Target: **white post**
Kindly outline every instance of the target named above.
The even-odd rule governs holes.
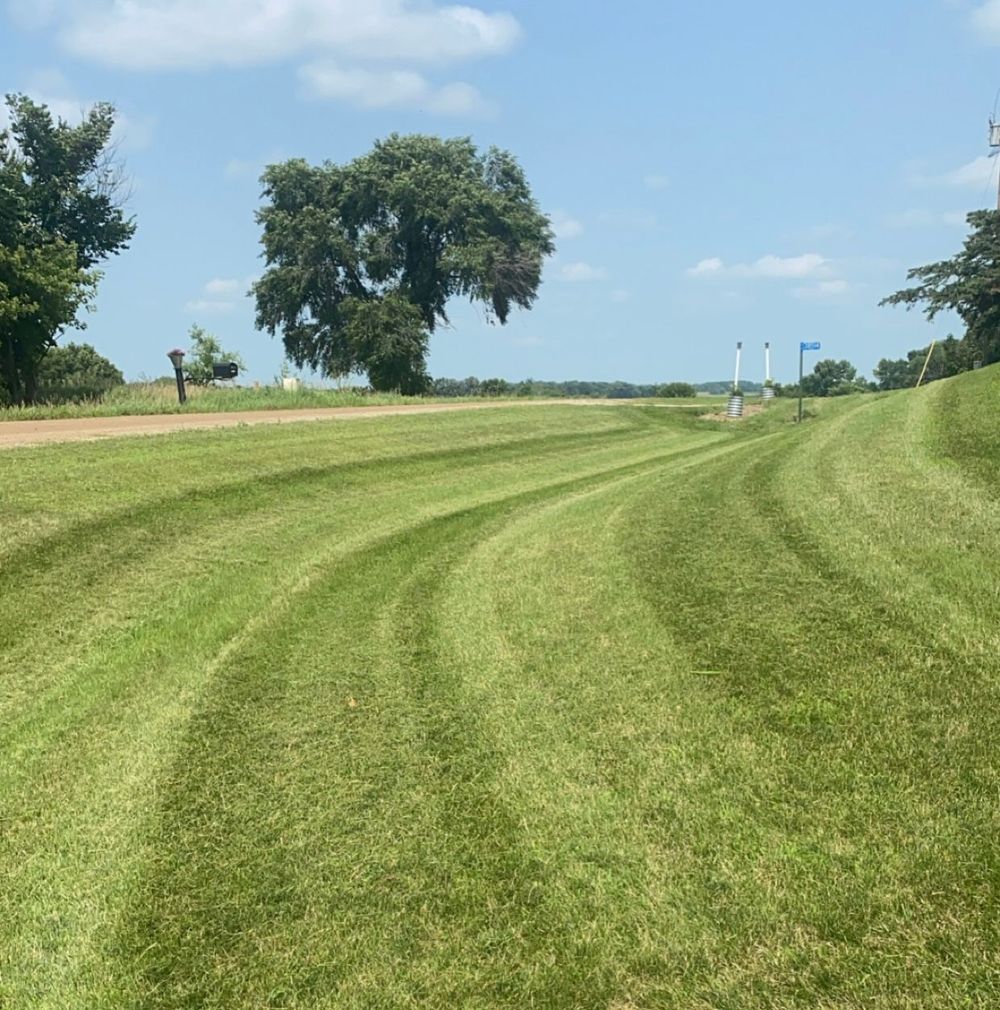
[[[736,346],[736,363],[734,383],[734,388],[739,389],[740,362],[742,345],[742,342],[738,342]]]
[[[770,381],[771,377],[770,360],[770,346],[769,342],[765,342],[764,348],[765,350],[765,381]]]

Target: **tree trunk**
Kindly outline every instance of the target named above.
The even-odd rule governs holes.
[[[12,404],[19,406],[24,404],[24,394],[15,355],[14,338],[9,336],[0,338],[0,375],[6,388]]]

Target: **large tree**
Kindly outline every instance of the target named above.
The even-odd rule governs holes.
[[[126,247],[134,231],[134,223],[126,218],[119,203],[122,196],[121,176],[111,141],[115,109],[105,102],[94,106],[76,127],[53,117],[47,108],[21,95],[6,96],[11,122],[9,130],[0,132],[0,380],[9,399],[19,404],[35,398],[40,361],[66,327],[82,326],[77,314],[92,298],[99,276],[94,268],[100,261]]]
[[[967,329],[965,338],[973,349],[969,359],[974,357],[988,364],[1000,360],[1000,212],[983,210],[970,213],[967,218],[970,231],[960,252],[950,259],[908,270],[907,278],[920,283],[901,290],[882,300],[881,305],[905,305],[908,309],[923,303],[925,316],[931,320],[940,312],[950,310],[959,314]]]
[[[493,148],[481,155],[469,140],[392,135],[364,156],[346,164],[311,166],[301,159],[269,166],[263,175],[265,206],[258,212],[267,269],[255,286],[258,326],[273,334],[280,331],[290,360],[334,377],[364,371],[375,388],[420,393],[428,384],[425,365],[429,336],[447,317],[447,301],[457,295],[483,304],[489,317],[504,324],[514,306],[530,308],[538,293],[543,262],[554,250],[549,219],[540,212],[519,164],[510,153]]]

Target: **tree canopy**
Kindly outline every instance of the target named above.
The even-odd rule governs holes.
[[[907,278],[920,283],[901,290],[882,300],[881,305],[904,305],[908,308],[923,304],[926,317],[931,320],[942,311],[951,310],[959,314],[967,329],[966,340],[975,347],[975,352],[968,355],[989,364],[1000,360],[1000,212],[983,210],[970,213],[967,218],[970,231],[960,252],[953,258],[908,270]]]
[[[290,360],[334,377],[365,371],[373,387],[420,393],[428,384],[425,363],[430,334],[447,319],[447,302],[456,295],[484,305],[489,318],[505,324],[513,307],[531,308],[537,296],[544,259],[554,251],[551,226],[534,201],[521,166],[510,153],[494,148],[481,155],[470,140],[392,135],[362,157],[343,165],[312,166],[300,159],[269,166],[263,176],[265,205],[258,213],[267,270],[254,286],[258,327],[274,334],[280,331]]]
[[[96,104],[76,127],[53,117],[46,107],[18,94],[6,97],[11,126],[0,134],[0,379],[9,398],[17,403],[35,399],[39,362],[66,327],[82,326],[77,315],[93,296],[100,275],[93,269],[100,261],[126,247],[135,227],[119,206],[121,178],[111,142],[115,113],[110,103]]]

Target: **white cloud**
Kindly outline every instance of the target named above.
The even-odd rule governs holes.
[[[713,257],[701,260],[696,266],[687,270],[690,276],[719,276],[725,274],[748,278],[785,278],[797,279],[815,276],[828,276],[831,272],[828,262],[824,257],[814,253],[808,253],[788,258],[768,254],[751,263],[727,266],[721,258]]]
[[[826,259],[818,254],[807,253],[796,257],[781,257],[773,255],[767,255],[748,265],[738,265],[732,269],[740,276],[770,278],[801,278],[819,274],[828,271]]]
[[[256,278],[250,277],[245,279],[229,278],[213,278],[204,284],[202,290],[202,297],[186,302],[185,309],[195,312],[210,314],[223,314],[232,311],[236,306],[234,299],[245,293],[254,282]]]
[[[820,282],[814,285],[796,287],[793,291],[794,297],[802,299],[821,299],[834,298],[846,294],[849,290],[849,283],[842,279],[834,279]]]
[[[972,26],[988,44],[1000,44],[1000,0],[987,0],[972,12],[971,19]]]
[[[196,299],[185,303],[185,309],[190,311],[211,314],[222,314],[232,311],[235,307],[234,303],[227,301],[215,299]]]
[[[997,159],[982,155],[953,170],[938,174],[927,174],[911,165],[908,175],[908,183],[915,188],[929,188],[946,187],[978,189],[984,190],[995,183],[997,168]]]
[[[432,0],[239,0],[100,0],[85,3],[63,0],[51,5],[61,43],[72,52],[104,64],[138,70],[221,66],[244,66],[275,62],[310,53],[338,54],[365,61],[409,61],[433,64],[485,57],[509,51],[522,35],[520,25],[510,13],[489,13],[468,5],[443,5]]]
[[[885,221],[888,226],[895,228],[916,228],[931,227],[940,225],[953,226],[964,226],[966,222],[966,212],[960,211],[940,213],[918,208],[912,208],[905,211],[887,216]]]
[[[653,191],[660,191],[668,188],[670,181],[669,177],[665,174],[651,173],[644,176],[643,182],[646,187]]]
[[[376,70],[360,68],[344,68],[330,61],[323,61],[308,64],[300,69],[299,75],[309,97],[342,100],[364,108],[382,108],[392,106],[418,108],[444,115],[484,115],[492,112],[491,107],[477,90],[469,84],[457,82],[435,87],[419,73],[409,70]]]
[[[715,274],[722,272],[725,268],[723,260],[717,257],[712,257],[701,260],[695,267],[689,268],[686,272],[692,276],[701,276]]]
[[[206,294],[214,296],[234,296],[240,293],[243,283],[236,279],[223,279],[217,278],[211,280],[204,285],[204,290]]]
[[[561,267],[559,276],[561,280],[569,282],[586,282],[601,281],[607,279],[607,272],[603,268],[595,267],[585,262],[576,262],[567,264]]]
[[[584,228],[579,220],[561,211],[555,211],[550,216],[552,227],[557,239],[563,240],[576,238],[583,234]]]

